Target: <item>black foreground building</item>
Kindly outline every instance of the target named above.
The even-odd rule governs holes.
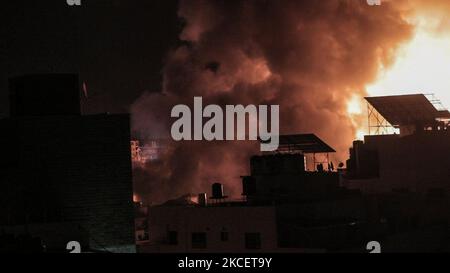
[[[10,80],[10,118],[0,119],[0,222],[2,247],[7,248],[16,238],[31,237],[41,241],[48,251],[65,251],[68,241],[76,241],[80,243],[83,251],[135,252],[130,145],[129,115],[123,114],[80,115],[80,93],[78,76],[71,74],[22,75]]]

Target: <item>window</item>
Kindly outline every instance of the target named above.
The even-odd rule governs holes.
[[[171,245],[177,245],[178,243],[178,233],[175,231],[168,231],[168,244]]]
[[[224,242],[228,241],[228,232],[224,231],[222,231],[220,235],[220,238],[222,242]]]
[[[261,249],[261,237],[260,233],[245,233],[245,248],[248,249]]]
[[[195,232],[197,233],[192,233],[192,248],[195,249],[203,249],[207,247],[207,242],[206,233],[204,232]]]

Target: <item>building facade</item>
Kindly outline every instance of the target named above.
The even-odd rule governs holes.
[[[65,249],[66,245],[60,245],[65,241],[79,241],[84,249],[118,252],[135,252],[134,233],[134,220],[130,144],[129,115],[115,115],[102,114],[84,116],[77,112],[78,79],[76,75],[57,74],[55,75],[33,75],[21,77],[12,80],[11,89],[11,114],[10,118],[0,120],[1,135],[0,142],[2,153],[0,160],[2,192],[0,198],[4,204],[0,208],[0,224],[8,231],[14,233],[33,232],[44,241],[49,249]],[[63,238],[56,243],[51,244],[56,236]],[[61,229],[61,227],[72,227],[69,229]]]
[[[159,206],[151,208],[149,214],[149,225],[150,243],[139,248],[143,252],[175,252],[212,253],[223,252],[234,253],[257,252],[277,252],[277,241],[275,211],[274,207],[227,206],[209,206],[205,207],[193,206]]]

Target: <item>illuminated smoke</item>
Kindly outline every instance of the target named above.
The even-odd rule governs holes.
[[[404,94],[421,92],[424,93],[434,93],[437,98],[441,99],[445,106],[450,106],[450,83],[448,80],[448,72],[450,69],[450,53],[449,49],[450,37],[450,17],[448,16],[450,12],[450,1],[444,0],[412,0],[407,2],[403,1],[401,6],[405,11],[404,13],[407,20],[414,24],[414,37],[399,49],[394,64],[386,69],[383,69],[377,81],[367,86],[367,90],[371,95],[380,96],[394,94]]]
[[[146,93],[132,105],[133,130],[139,135],[150,138],[168,138],[171,124],[170,111],[173,105],[181,103],[192,105],[193,96],[202,96],[205,104],[280,104],[280,129],[282,133],[315,133],[336,149],[335,163],[347,159],[347,150],[356,133],[354,121],[348,115],[348,103],[356,96],[365,96],[365,85],[375,80],[380,66],[387,66],[393,61],[397,47],[410,38],[413,28],[404,18],[403,9],[389,1],[378,7],[370,7],[365,0],[321,1],[194,1],[180,2],[178,14],[186,23],[179,37],[185,43],[169,53],[164,70],[163,90],[159,93]],[[209,187],[213,181],[223,182],[228,195],[240,195],[240,175],[249,174],[249,157],[258,151],[258,145],[250,142],[180,142],[174,144],[160,159],[134,171],[135,187],[141,196],[147,196],[153,201],[157,202],[187,193],[210,192]]]

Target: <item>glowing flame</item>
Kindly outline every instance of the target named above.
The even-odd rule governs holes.
[[[366,86],[367,91],[370,96],[375,96],[396,95],[417,93],[430,94],[435,94],[437,98],[441,99],[444,105],[450,105],[450,32],[442,32],[438,34],[434,29],[433,23],[437,24],[433,18],[425,17],[412,18],[416,27],[416,31],[412,40],[406,44],[400,49],[392,66],[388,68],[380,66],[380,75],[376,82]],[[362,119],[357,119],[357,116],[364,114],[361,107],[362,103],[356,96],[349,101],[347,111],[355,126],[356,130],[356,139],[363,140],[366,130],[366,124],[361,123]]]
[[[136,193],[134,194],[133,195],[133,202],[140,202],[140,199]]]
[[[364,140],[364,137],[367,133],[363,130],[357,130],[356,137],[357,140]]]
[[[362,114],[361,100],[362,99],[357,96],[353,96],[351,100],[348,102],[347,106],[347,110],[348,114],[353,115],[357,115]]]
[[[441,99],[445,106],[450,104],[450,34],[446,33],[437,34],[431,30],[429,25],[431,20],[428,18],[422,18],[417,21],[416,33],[414,38],[400,50],[396,60],[392,67],[386,70],[382,69],[381,77],[373,84],[366,87],[369,94],[377,96],[384,95],[416,93],[434,94]]]
[[[364,135],[366,135],[366,131],[364,126],[361,121],[362,120],[361,118],[365,113],[362,106],[363,104],[363,98],[355,95],[350,100],[347,104],[347,112],[353,124],[356,129],[355,138],[358,140],[362,140],[364,139]]]

